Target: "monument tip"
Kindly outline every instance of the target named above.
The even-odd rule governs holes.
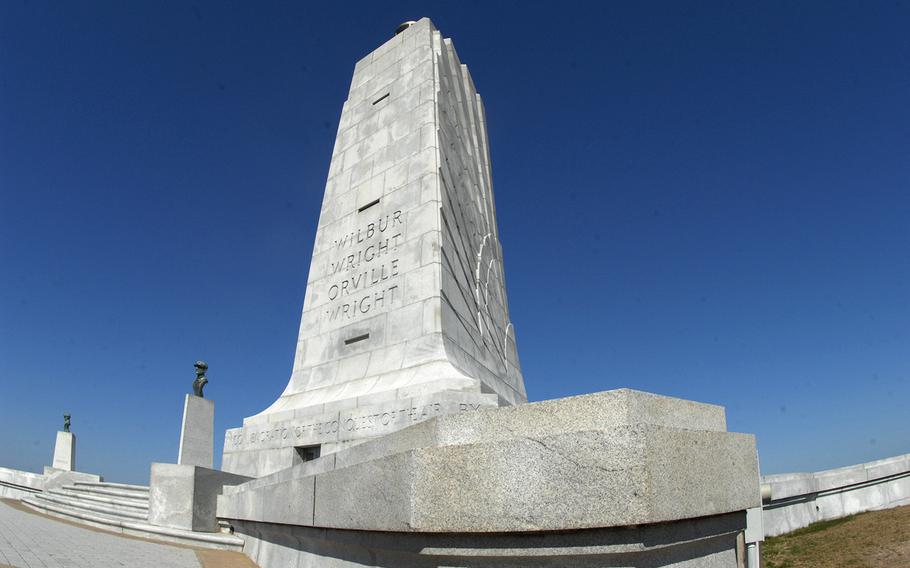
[[[414,25],[418,22],[411,20],[402,23],[396,28],[394,36],[395,35],[397,35],[413,25]]]

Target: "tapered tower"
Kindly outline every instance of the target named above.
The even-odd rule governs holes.
[[[324,195],[311,263],[292,374],[282,395],[265,411],[244,420],[244,427],[227,431],[223,468],[241,474],[261,476],[293,465],[295,460],[332,451],[391,432],[430,417],[488,407],[527,402],[507,300],[493,194],[489,147],[483,105],[466,66],[460,62],[451,40],[443,38],[428,19],[403,24],[395,36],[356,64],[348,100],[344,103]]]

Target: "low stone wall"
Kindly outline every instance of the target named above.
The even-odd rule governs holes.
[[[0,497],[7,498],[17,499],[43,491],[46,478],[44,475],[12,469],[0,467]]]
[[[910,453],[882,460],[813,473],[793,473],[762,476],[762,484],[770,485],[771,499],[763,504],[764,535],[768,537],[787,533],[820,521],[834,519],[866,511],[893,507],[910,504]]]
[[[548,567],[597,568],[629,566],[677,568],[730,568],[744,565],[737,540],[745,524],[745,515],[741,512],[648,525],[568,531],[493,533],[419,533],[349,530],[242,521],[232,522],[236,534],[245,540],[244,552],[261,567],[338,568],[437,568],[442,566],[456,568],[539,568]]]

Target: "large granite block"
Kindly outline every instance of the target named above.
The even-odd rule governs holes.
[[[214,401],[197,396],[186,394],[177,463],[184,465],[199,466],[205,468],[212,468],[214,452]]]
[[[76,466],[76,438],[74,434],[70,432],[58,431],[56,437],[53,461],[51,466],[55,469],[65,471],[74,471]]]
[[[487,532],[537,530],[565,530],[650,523],[743,510],[759,504],[756,482],[758,475],[753,436],[739,434],[677,430],[645,425],[633,425],[600,431],[576,432],[539,438],[519,438],[494,442],[419,449],[316,476],[315,525],[337,528],[437,532]]]
[[[596,430],[637,423],[696,430],[725,432],[725,413],[722,407],[626,389],[604,392],[502,408],[470,407],[462,408],[459,412],[440,416],[423,424],[393,433],[339,454],[336,459],[339,467],[373,459],[410,449],[434,446],[488,442],[522,437],[538,437],[587,430]]]
[[[217,532],[216,499],[226,485],[237,485],[250,480],[250,478],[198,466],[175,464],[153,463],[151,467],[149,494],[149,506],[148,519],[151,524],[196,531]]]
[[[664,522],[698,516],[720,515],[759,506],[757,453],[753,436],[722,431],[724,413],[720,408],[625,389],[597,394],[434,418],[387,436],[241,485],[219,498],[219,515],[231,518],[348,529],[437,532],[475,532],[568,530]],[[281,510],[281,521],[270,511],[247,506],[267,497],[272,502],[294,504]],[[307,479],[313,479],[314,500],[297,498],[295,492]]]
[[[490,441],[526,436],[541,436],[583,430],[593,430],[634,423],[724,432],[725,419],[722,407],[655,395],[629,389],[611,391],[498,409],[478,403],[467,402],[459,395],[452,395],[452,401],[459,406],[450,414],[436,413],[411,427],[389,433],[359,444],[343,446],[344,451],[336,452],[330,469],[340,468],[417,448]],[[271,463],[258,465],[260,470],[274,471],[249,485],[267,484],[276,479],[287,479],[288,472],[280,470],[297,465],[290,451],[285,458],[280,449],[255,452],[239,452],[231,454],[234,460],[238,455],[270,459]],[[234,468],[254,467],[247,464],[235,463]],[[275,434],[274,440],[283,438]]]

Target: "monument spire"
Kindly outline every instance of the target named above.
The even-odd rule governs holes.
[[[506,295],[501,248],[496,221],[484,107],[466,66],[461,63],[450,39],[444,39],[427,18],[401,24],[392,38],[356,64],[349,94],[343,107],[328,175],[310,268],[292,374],[282,395],[265,411],[244,421],[244,429],[229,430],[224,459],[231,466],[234,451],[250,451],[250,433],[261,433],[261,424],[282,422],[290,427],[330,424],[327,432],[299,437],[324,444],[342,442],[355,434],[376,436],[441,413],[527,402]],[[259,467],[237,472],[263,475]]]

